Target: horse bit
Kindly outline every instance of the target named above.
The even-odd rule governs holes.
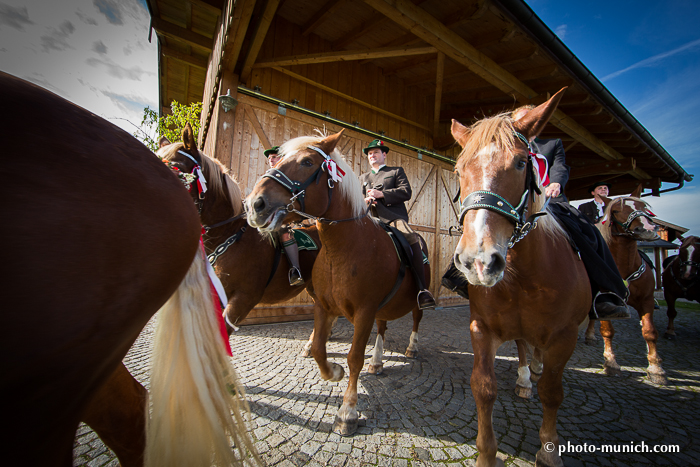
[[[324,158],[324,161],[315,172],[302,183],[297,181],[292,180],[284,173],[276,168],[272,168],[266,171],[262,178],[269,178],[277,182],[287,189],[292,195],[286,207],[286,211],[290,213],[294,213],[311,220],[329,225],[333,225],[342,222],[362,219],[369,214],[371,207],[369,206],[363,215],[346,219],[336,220],[332,220],[321,217],[316,217],[305,212],[305,195],[306,189],[315,181],[317,185],[320,181],[321,171],[329,172],[329,165],[332,158],[321,149],[313,146],[306,147],[318,153]],[[329,175],[328,181],[328,203],[326,211],[330,208],[333,190],[335,184]],[[301,208],[301,212],[294,207],[294,201],[299,201]]]
[[[514,230],[508,242],[508,248],[511,248],[537,226],[537,221],[539,217],[547,214],[546,209],[551,198],[547,197],[541,210],[527,217],[527,203],[532,191],[542,194],[533,176],[534,167],[532,159],[535,155],[529,142],[525,136],[517,132],[513,131],[514,136],[524,142],[528,149],[528,155],[525,188],[518,205],[514,207],[503,197],[490,191],[480,190],[473,192],[460,201],[459,224],[461,228],[466,212],[476,209],[485,209],[498,213],[514,223]],[[459,199],[459,192],[456,198]]]

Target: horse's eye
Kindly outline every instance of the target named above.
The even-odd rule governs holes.
[[[525,168],[527,165],[527,161],[523,159],[519,159],[516,164],[517,169],[521,170]]]
[[[300,163],[301,166],[306,167],[312,167],[314,164],[312,159],[308,158],[304,158]]]

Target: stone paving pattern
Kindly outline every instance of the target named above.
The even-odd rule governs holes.
[[[312,322],[302,322],[244,327],[231,337],[235,365],[248,394],[251,411],[250,429],[265,464],[273,466],[475,466],[477,414],[469,383],[474,359],[468,329],[469,307],[458,307],[426,312],[420,326],[419,355],[414,361],[403,356],[411,331],[412,315],[390,322],[385,345],[384,373],[378,376],[360,373],[359,392],[360,428],[353,437],[344,438],[332,433],[332,425],[347,384],[347,356],[354,327],[341,318],[328,345],[329,360],[345,366],[345,381],[333,383],[321,380],[314,360],[297,357],[313,328]],[[603,343],[601,336],[592,347],[579,342],[564,374],[565,399],[559,411],[558,426],[561,442],[576,446],[609,444],[614,445],[680,445],[680,453],[565,453],[562,457],[566,466],[700,465],[700,312],[680,308],[676,322],[677,340],[659,339],[659,351],[670,382],[666,387],[652,385],[646,378],[646,349],[637,320],[616,321],[615,351],[624,375],[610,378],[602,373]],[[514,342],[502,345],[495,362],[499,393],[493,416],[500,456],[508,466],[534,466],[534,455],[540,447],[538,434],[542,413],[537,394],[529,401],[518,398],[513,391],[517,373],[517,352]],[[75,466],[97,467],[119,465],[115,458],[88,427],[82,424],[75,439]],[[132,372],[146,386],[152,328],[150,322],[124,361]],[[654,318],[660,336],[666,328],[667,320],[664,307]],[[365,354],[368,361],[377,334],[374,330]]]

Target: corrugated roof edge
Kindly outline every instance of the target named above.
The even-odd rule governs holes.
[[[693,175],[687,173],[680,165],[649,132],[612,94],[595,76],[541,20],[523,0],[492,0],[497,4],[501,6],[501,10],[508,15],[526,31],[528,31],[537,42],[551,53],[560,64],[571,72],[589,92],[597,98],[603,106],[619,118],[630,131],[635,134],[673,170],[680,177],[674,182],[692,181]]]

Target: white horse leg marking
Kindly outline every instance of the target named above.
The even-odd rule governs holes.
[[[417,353],[418,349],[417,343],[418,341],[418,336],[417,332],[412,332],[410,338],[409,344],[407,350],[410,350]]]
[[[516,382],[516,386],[527,388],[533,388],[530,379],[530,371],[527,365],[523,366],[518,368],[518,378]]]
[[[372,359],[371,359],[370,363],[375,366],[382,366],[383,348],[383,341],[382,337],[378,333],[376,342],[374,347]]]

